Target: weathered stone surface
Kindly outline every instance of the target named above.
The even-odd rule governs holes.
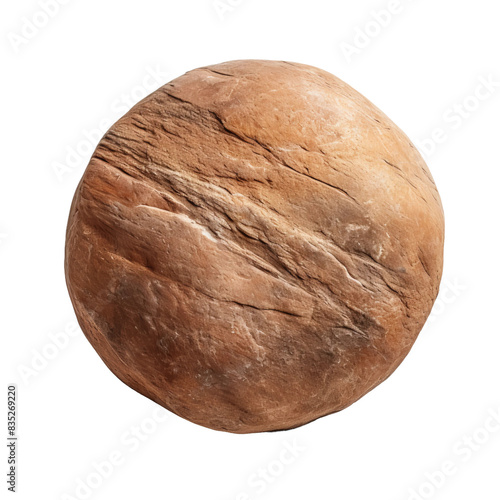
[[[329,73],[305,65],[267,61],[235,61],[191,71],[148,96],[114,125],[100,143],[76,191],[68,223],[65,268],[69,292],[82,329],[107,366],[130,387],[186,419],[214,429],[240,433],[292,428],[349,406],[388,377],[407,355],[426,319],[437,295],[442,269],[444,222],[439,195],[427,166],[407,137],[368,100]]]

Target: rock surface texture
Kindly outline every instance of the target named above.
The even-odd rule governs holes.
[[[69,291],[81,328],[108,367],[127,385],[182,417],[211,429],[244,433],[293,428],[349,406],[388,377],[408,354],[437,297],[442,270],[444,219],[439,195],[427,166],[406,135],[367,99],[327,72],[309,66],[285,62],[248,60],[230,62],[194,70],[167,84],[135,106],[108,131],[97,148],[75,193],[67,230],[65,269]]]

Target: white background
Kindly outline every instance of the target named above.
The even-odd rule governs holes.
[[[222,0],[217,10],[212,0],[181,1],[49,0],[50,19],[36,0],[3,2],[0,19],[2,60],[0,216],[2,399],[6,401],[7,383],[18,386],[18,499],[120,498],[238,500],[256,499],[375,500],[500,498],[500,411],[498,221],[499,210],[500,52],[499,8],[494,0],[399,0],[322,0]],[[346,410],[292,431],[236,436],[206,429],[169,414],[160,424],[155,404],[131,390],[109,372],[78,328],[65,286],[63,267],[65,228],[72,195],[101,133],[141,97],[188,70],[213,63],[248,58],[289,60],[314,65],[336,74],[370,99],[396,122],[424,153],[444,201],[447,225],[445,267],[441,293],[432,316],[405,362],[388,381]],[[119,461],[97,473],[95,467],[111,456]],[[2,472],[7,470],[7,448],[2,444]],[[2,497],[8,486],[2,473]]]

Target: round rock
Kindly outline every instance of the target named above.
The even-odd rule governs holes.
[[[110,370],[127,385],[180,416],[211,429],[240,433],[290,429],[345,408],[386,379],[406,357],[431,310],[441,279],[444,230],[443,210],[437,190],[426,164],[406,135],[374,105],[338,78],[317,68],[288,62],[247,60],[224,63],[188,72],[147,97],[111,127],[98,146],[77,189],[71,209],[67,232],[65,266],[67,284],[81,329]]]

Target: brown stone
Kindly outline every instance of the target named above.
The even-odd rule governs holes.
[[[300,64],[252,60],[229,62],[188,72],[144,99],[114,125],[100,142],[76,191],[68,223],[65,266],[68,288],[81,328],[110,370],[130,387],[186,419],[213,429],[243,433],[293,428],[349,406],[388,377],[408,354],[437,297],[442,268],[444,221],[439,195],[427,166],[405,134],[368,100],[328,72]]]

